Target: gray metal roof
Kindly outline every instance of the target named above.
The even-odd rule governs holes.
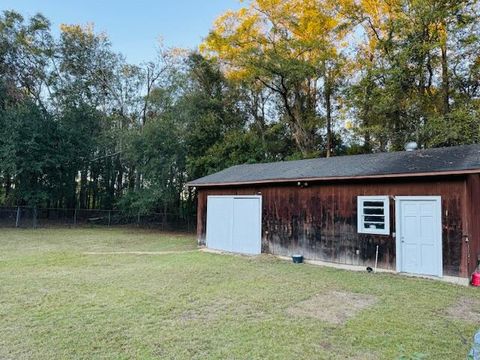
[[[352,178],[394,176],[405,176],[417,174],[458,173],[476,171],[480,172],[480,144],[411,151],[391,152],[312,159],[266,163],[237,165],[216,173],[195,180],[188,183],[189,186],[209,186],[233,184],[247,184],[258,183],[307,180],[326,180],[338,178]]]

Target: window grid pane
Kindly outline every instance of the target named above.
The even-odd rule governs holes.
[[[361,198],[358,203],[359,207],[358,212],[359,225],[358,230],[363,229],[361,232],[377,234],[383,234],[388,235],[389,231],[388,221],[389,215],[389,203],[388,198],[382,196],[382,199],[375,198],[369,199]]]
[[[367,222],[369,223],[364,223],[364,227],[367,229],[385,229],[385,224],[383,223],[375,223]]]
[[[384,215],[384,208],[363,208],[364,212],[362,212],[366,215]]]
[[[382,201],[364,201],[364,207],[384,207],[384,202]]]
[[[384,223],[385,221],[385,217],[383,216],[365,215],[363,215],[364,221],[369,222],[379,222]]]

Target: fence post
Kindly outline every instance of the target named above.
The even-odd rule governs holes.
[[[73,218],[74,222],[74,226],[76,226],[77,222],[77,208],[75,208],[74,211],[74,220]]]
[[[17,208],[16,218],[16,222],[15,226],[17,229],[20,225],[21,210],[19,206]]]
[[[108,213],[108,225],[110,228],[111,222],[111,210],[109,210]]]

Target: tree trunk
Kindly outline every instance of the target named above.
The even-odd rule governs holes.
[[[65,199],[65,203],[68,208],[72,208],[76,207],[77,203],[77,181],[76,176],[78,175],[74,172],[70,175],[71,177],[70,187],[68,193],[67,195],[66,193]]]
[[[5,193],[5,197],[8,201],[8,199],[11,189],[12,185],[11,180],[11,178],[9,174],[6,174],[4,178],[5,186],[4,184]]]
[[[137,169],[135,172],[135,178],[134,189],[135,191],[139,191],[141,187],[141,174],[139,170]]]
[[[117,197],[120,197],[122,193],[123,189],[123,169],[121,164],[119,160],[118,163],[118,167],[117,180],[116,191]]]
[[[80,186],[79,202],[79,206],[82,210],[87,208],[87,180],[88,182],[87,175],[87,171],[88,170],[84,169],[81,171]]]
[[[370,70],[368,70],[367,77],[367,85],[365,86],[365,90],[363,102],[364,102],[362,112],[361,118],[363,123],[363,127],[365,132],[364,135],[364,150],[367,154],[372,151],[372,144],[370,131],[368,129],[370,125],[370,105],[372,90],[372,84],[373,82]],[[373,57],[369,60],[373,61]]]
[[[168,210],[167,203],[168,202],[164,201],[163,208],[163,219],[162,223],[163,222],[162,226],[164,227],[167,226],[168,221],[167,210]]]
[[[441,47],[441,56],[442,78],[442,115],[446,116],[449,112],[449,80],[448,67],[447,46],[446,42],[445,40]]]
[[[98,174],[96,170],[95,169],[92,173],[92,187],[91,202],[91,206],[94,210],[97,206],[98,188]]]
[[[300,100],[298,91],[295,91],[294,96],[294,102],[293,107],[290,103],[289,95],[287,90],[283,91],[284,92],[279,92],[282,98],[287,117],[289,120],[289,126],[291,127],[294,140],[298,150],[301,152],[304,157],[307,157],[313,152],[314,148],[307,129],[305,127],[305,112],[302,108]]]
[[[332,128],[331,107],[331,89],[330,85],[327,79],[325,87],[325,93],[326,119],[327,131],[326,152],[326,156],[328,159],[331,155],[332,147]]]
[[[113,164],[111,164],[112,166],[109,182],[109,193],[108,191],[109,196],[107,200],[108,202],[106,205],[110,210],[113,206],[115,199],[115,178],[116,180],[115,172],[113,168]]]

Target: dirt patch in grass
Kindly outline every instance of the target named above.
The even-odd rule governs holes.
[[[354,316],[360,311],[369,307],[376,303],[377,299],[375,296],[346,292],[333,291],[320,294],[314,296],[309,299],[300,302],[288,308],[286,313],[295,316],[314,318],[320,320],[333,324],[342,324]]]
[[[447,313],[449,317],[456,319],[470,322],[475,323],[480,323],[480,300],[472,298],[465,297],[461,297],[458,301],[447,309]]]

